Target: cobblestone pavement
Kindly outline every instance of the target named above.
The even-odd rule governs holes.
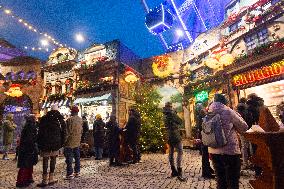
[[[65,165],[64,160],[61,156],[57,163],[56,173],[59,180],[58,184],[57,184],[52,187],[45,187],[48,188],[57,188],[61,189],[68,188],[80,188],[119,189],[159,189],[157,188],[166,189],[211,189],[216,188],[216,182],[213,180],[206,180],[201,177],[201,158],[197,151],[186,150],[184,154],[183,167],[185,176],[188,177],[187,182],[181,182],[174,178],[169,178],[170,171],[166,154],[146,154],[142,156],[142,163],[120,167],[109,167],[106,159],[99,161],[92,159],[88,159],[82,160],[81,176],[80,178],[76,178],[70,181],[64,180],[65,172]],[[17,174],[16,163],[11,160],[7,161],[0,160],[0,189],[15,188],[15,183]],[[252,178],[252,172],[247,171],[242,174],[240,185],[240,189],[252,189],[248,183],[248,180]],[[34,167],[34,179],[37,182],[28,188],[36,188],[36,183],[40,183],[41,173],[41,161]]]

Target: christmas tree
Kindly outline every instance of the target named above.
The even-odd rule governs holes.
[[[162,110],[158,106],[162,98],[160,94],[152,86],[145,84],[138,89],[140,90],[136,92],[134,96],[136,103],[135,108],[140,112],[142,125],[141,128],[140,142],[142,149],[142,151],[155,152],[163,150],[165,144],[164,135],[162,131],[163,123],[163,115]]]

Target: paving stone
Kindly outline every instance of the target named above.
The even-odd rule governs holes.
[[[173,189],[212,189],[216,188],[216,184],[215,180],[202,179],[201,174],[201,157],[197,151],[185,150],[183,162],[184,174],[189,179],[185,182],[181,182],[176,178],[171,178],[170,175],[171,171],[168,162],[168,158],[166,154],[144,154],[142,157],[142,163],[128,165],[121,167],[108,167],[108,160],[97,161],[92,158],[90,159],[81,159],[81,177],[68,181],[64,180],[66,166],[63,157],[58,158],[56,170],[56,175],[59,180],[58,184],[47,188],[55,188],[60,189],[75,188],[82,189],[86,188],[115,189],[166,189],[166,188]],[[16,162],[0,160],[0,189],[16,188],[15,185],[17,173]],[[253,179],[253,173],[250,171],[243,171],[240,182],[240,189],[252,189],[249,184],[249,179]],[[34,179],[37,182],[28,188],[35,188],[36,184],[40,182],[41,174],[42,162],[39,162],[34,168]]]

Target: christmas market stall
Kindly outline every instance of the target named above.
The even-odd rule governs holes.
[[[256,3],[251,5],[248,10],[249,12],[254,12],[259,9],[263,10],[262,12],[258,12],[258,15],[253,17],[252,13],[247,15],[241,15],[235,21],[231,20],[231,25],[245,18],[247,22],[242,22],[238,28],[244,28],[243,31],[236,32],[225,37],[226,41],[227,42],[232,44],[231,52],[236,58],[232,65],[227,67],[226,71],[231,81],[231,86],[230,86],[232,93],[231,98],[234,106],[237,104],[239,99],[243,97],[247,97],[250,93],[255,93],[264,99],[265,105],[270,108],[271,113],[276,117],[276,106],[284,100],[284,92],[283,94],[284,83],[284,19],[283,15],[284,1],[259,1]],[[226,25],[222,27],[226,30]]]
[[[77,53],[76,50],[68,48],[59,48],[51,53],[47,62],[43,67],[44,77],[44,92],[41,103],[41,115],[44,115],[48,111],[53,104],[57,104],[59,106],[59,110],[66,118],[70,113],[70,107],[72,100],[75,84],[75,79],[76,77],[73,68],[76,64]]]
[[[166,102],[171,102],[175,111],[176,111],[180,118],[184,120],[183,128],[181,129],[181,133],[184,140],[189,136],[188,125],[188,111],[184,102],[184,87],[187,83],[188,79],[190,75],[188,66],[182,63],[190,56],[191,52],[187,49],[182,51],[173,52],[145,59],[142,60],[140,69],[144,79],[142,83],[143,87],[140,89],[145,93],[136,93],[138,108],[142,112],[142,145],[142,149],[153,151],[153,149],[161,149],[161,145],[164,145],[166,138],[164,134],[166,133],[165,128],[163,128],[163,117],[162,110]],[[153,138],[159,139],[161,135],[164,136],[154,144]],[[154,121],[152,124],[148,123],[149,116]],[[155,127],[150,126],[155,124]],[[145,100],[138,100],[141,98]],[[152,113],[154,110],[156,113]]]
[[[3,74],[3,78],[1,78],[1,86],[0,90],[1,92],[0,99],[1,103],[0,106],[0,110],[1,118],[5,118],[7,114],[13,114],[15,124],[17,125],[14,136],[15,140],[20,133],[23,126],[24,122],[25,115],[32,113],[34,114],[38,114],[40,109],[39,103],[41,96],[41,92],[43,88],[43,80],[41,76],[41,64],[40,60],[30,57],[23,56],[19,56],[11,59],[7,61],[0,63],[1,69],[1,73]]]
[[[75,68],[77,76],[76,83],[75,99],[74,103],[80,107],[80,114],[86,116],[91,130],[96,114],[100,114],[105,122],[108,121],[111,114],[115,114],[121,127],[124,126],[128,118],[128,108],[135,103],[132,96],[134,90],[137,82],[140,78],[139,74],[135,69],[139,62],[139,58],[118,40],[116,40],[102,44],[95,44],[88,48],[79,55],[79,62]]]
[[[283,5],[283,1],[277,1],[261,0],[256,2],[244,2],[240,4],[238,1],[231,1],[226,7],[227,19],[218,27],[205,33],[200,34],[189,48],[192,53],[186,63],[189,64],[191,76],[188,85],[185,89],[185,93],[189,102],[190,122],[189,126],[193,129],[196,123],[195,116],[196,104],[199,100],[205,107],[211,101],[214,94],[218,92],[226,95],[229,100],[229,106],[234,107],[238,102],[237,96],[234,90],[237,86],[231,81],[241,77],[236,74],[247,71],[254,68],[255,64],[262,66],[266,63],[271,64],[274,62],[278,64],[281,59],[280,52],[275,53],[279,55],[271,55],[272,49],[277,49],[281,51],[281,40],[283,33],[282,23]],[[268,53],[261,58],[261,56],[255,57],[254,51],[259,53],[266,52]],[[261,61],[266,55],[270,55],[271,62]],[[245,96],[243,91],[239,96]],[[253,62],[254,56],[257,63]],[[277,86],[282,85],[278,82]],[[242,60],[247,58],[247,61]]]

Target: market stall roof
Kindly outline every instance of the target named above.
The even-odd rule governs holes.
[[[64,99],[66,100],[62,99],[61,100],[51,101],[45,101],[42,106],[42,109],[51,107],[53,104],[58,104],[59,107],[64,106],[69,106],[70,104],[70,99]]]
[[[74,102],[74,104],[80,104],[94,102],[98,101],[109,100],[110,96],[111,98],[111,93],[107,93],[107,94],[100,96],[93,97],[87,98],[77,98]]]

